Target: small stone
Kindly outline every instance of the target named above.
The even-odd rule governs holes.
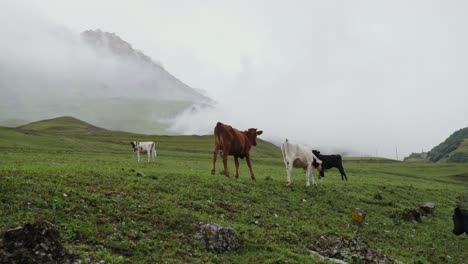
[[[431,202],[427,202],[425,203],[421,203],[419,206],[420,210],[423,214],[424,215],[432,215],[434,212],[435,208],[435,204]]]
[[[43,243],[40,243],[40,245],[44,250],[48,251],[49,249],[50,248]]]

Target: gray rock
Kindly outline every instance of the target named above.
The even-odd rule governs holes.
[[[0,237],[0,263],[73,263],[76,261],[76,257],[66,251],[60,240],[60,236],[53,225],[46,221],[38,221],[32,224],[26,224],[25,226],[12,229],[5,231]]]
[[[322,235],[317,243],[313,245],[313,250],[317,252],[315,256],[319,255],[328,258],[327,261],[332,261],[338,263],[337,260],[344,261],[349,261],[353,263],[372,263],[385,264],[389,263],[396,264],[401,264],[402,262],[387,256],[371,248],[366,241],[364,241],[359,238],[345,238],[332,235]]]
[[[432,215],[434,212],[435,208],[435,204],[431,202],[427,202],[425,203],[421,203],[419,206],[421,213],[423,213],[423,215]]]
[[[205,245],[208,250],[218,253],[222,253],[234,251],[241,247],[240,239],[237,233],[234,229],[228,227],[224,227],[218,224],[214,223],[199,223],[197,230],[194,236],[196,240]]]

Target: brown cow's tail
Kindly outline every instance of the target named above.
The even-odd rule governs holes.
[[[215,127],[214,132],[215,145],[217,145],[219,149],[223,144],[223,139],[221,135],[221,133],[218,127],[223,124],[220,123],[219,121]]]

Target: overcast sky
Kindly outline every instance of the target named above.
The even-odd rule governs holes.
[[[345,1],[276,1],[250,0],[246,1],[136,0],[132,1],[100,0],[65,1],[61,0],[2,0],[10,3],[0,10],[0,15],[4,17],[24,16],[39,17],[43,20],[79,32],[89,29],[100,29],[115,33],[155,60],[188,85],[206,90],[208,95],[219,102],[216,111],[206,111],[180,117],[175,126],[184,133],[210,133],[218,120],[242,128],[256,127],[265,131],[263,138],[288,138],[322,148],[342,150],[351,149],[359,153],[395,158],[396,148],[400,159],[412,152],[427,151],[448,137],[452,132],[468,125],[468,1]]]

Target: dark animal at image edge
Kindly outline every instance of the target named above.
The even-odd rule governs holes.
[[[238,178],[239,176],[238,170],[239,164],[238,158],[245,158],[250,171],[251,179],[256,180],[252,169],[250,157],[250,148],[257,145],[256,138],[264,132],[255,128],[250,128],[244,131],[240,131],[228,125],[218,122],[215,127],[214,132],[214,140],[213,163],[211,174],[215,175],[215,165],[219,150],[222,156],[225,174],[229,177],[230,175],[227,165],[227,158],[229,154],[234,157],[236,172],[235,177]]]
[[[459,235],[463,233],[467,233],[465,234],[468,235],[468,211],[464,210],[459,207],[458,207],[454,209],[453,219],[454,227],[453,232],[455,235]]]
[[[320,151],[314,150],[312,150],[313,154],[319,159],[323,162],[322,165],[322,169],[319,173],[320,177],[324,177],[325,175],[324,176],[325,169],[336,168],[340,171],[342,180],[348,180],[342,164],[342,159],[341,155],[337,154],[329,155],[324,155],[320,154]]]

